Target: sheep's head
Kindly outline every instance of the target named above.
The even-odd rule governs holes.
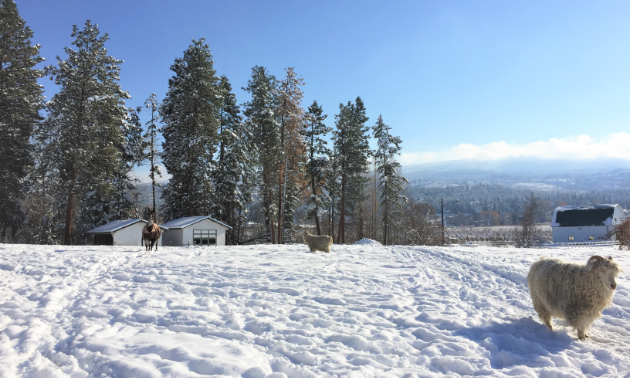
[[[611,290],[615,290],[617,286],[616,279],[617,275],[622,271],[619,265],[614,261],[613,262],[612,256],[605,258],[598,256],[592,256],[585,267],[585,272],[589,273],[596,274],[607,287],[607,288]]]

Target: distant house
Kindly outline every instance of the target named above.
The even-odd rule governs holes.
[[[590,242],[596,241],[611,240],[615,240],[615,228],[625,220],[624,210],[619,204],[606,204],[602,205],[575,207],[566,206],[555,208],[551,222],[553,241],[555,243]]]
[[[148,222],[143,219],[129,219],[127,220],[113,221],[89,231],[86,233],[94,235],[93,242],[94,245],[135,246],[140,246],[142,237],[141,232],[144,227]],[[163,233],[157,245],[162,246],[162,239],[166,233],[163,232],[169,228],[161,226]]]
[[[165,223],[163,226],[169,229],[169,232],[163,236],[163,245],[168,246],[222,246],[226,244],[226,231],[233,228],[208,216],[196,216],[194,217],[184,217]]]

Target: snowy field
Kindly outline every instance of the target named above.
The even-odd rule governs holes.
[[[476,247],[382,247],[377,245],[333,246],[331,254],[309,253],[305,245],[198,248],[164,248],[152,253],[141,252],[139,247],[83,247],[0,245],[0,377],[198,377],[202,376],[273,377],[416,377],[481,375],[499,377],[570,377],[589,376],[630,377],[630,281],[627,274],[620,276],[614,303],[593,325],[590,339],[581,343],[564,322],[556,320],[554,333],[540,323],[532,307],[525,278],[530,264],[543,254],[584,263],[591,254],[612,255],[630,272],[629,254],[609,247],[569,249],[525,249]]]

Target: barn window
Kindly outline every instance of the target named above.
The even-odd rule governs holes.
[[[201,230],[193,229],[193,245],[198,246],[208,246],[212,245],[216,246],[217,234],[217,230]]]
[[[570,241],[574,241],[574,236],[570,235],[569,237],[568,235],[568,240]]]
[[[595,237],[591,235],[591,236],[588,237],[590,241],[594,241],[595,239]]]

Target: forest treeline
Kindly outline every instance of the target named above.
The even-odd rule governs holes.
[[[281,77],[275,77],[265,67],[255,66],[244,89],[251,97],[239,105],[228,78],[217,74],[209,47],[204,39],[194,40],[172,64],[167,94],[162,100],[153,93],[141,108],[126,107],[131,95],[120,86],[121,61],[109,55],[106,46],[109,36],[88,20],[83,27],[73,26],[70,44],[56,62],[40,69],[39,45],[31,45],[32,34],[12,0],[0,0],[0,59],[0,159],[0,224],[3,241],[48,244],[83,244],[89,242],[88,230],[114,220],[142,217],[165,221],[187,216],[209,215],[232,226],[226,241],[234,245],[243,239],[244,228],[257,229],[274,244],[298,241],[297,209],[304,206],[317,233],[331,234],[338,243],[352,242],[367,235],[368,226],[386,243],[393,217],[400,214],[406,180],[400,174],[400,165],[396,160],[402,142],[380,116],[370,124],[362,98],[340,104],[333,129],[323,124],[327,116],[316,100],[306,108],[302,103],[304,81],[290,66]],[[139,208],[134,170],[148,164],[152,183],[153,207]],[[59,91],[44,103],[42,86],[36,82],[40,77],[49,77]],[[171,177],[162,190],[162,207],[156,206],[155,189],[161,176],[160,163]],[[142,123],[140,113],[148,111],[149,121]],[[370,139],[376,139],[377,149],[370,150]]]
[[[411,185],[406,189],[406,195],[411,199],[422,202],[426,202],[439,211],[442,199],[444,202],[444,210],[448,225],[457,226],[483,226],[506,225],[520,225],[526,207],[531,198],[532,190],[510,187],[503,185],[478,183],[475,184],[447,185],[443,187],[430,187]],[[587,206],[599,204],[620,204],[624,209],[628,209],[630,205],[630,189],[606,189],[597,191],[559,190],[535,190],[535,195],[538,200],[534,222],[539,223],[550,222],[554,209],[559,206]]]
[[[331,235],[336,243],[349,243],[367,237],[389,244],[438,244],[444,241],[438,210],[444,197],[448,224],[479,225],[516,224],[526,211],[529,192],[481,185],[432,189],[409,186],[396,159],[400,153],[402,140],[394,135],[382,116],[370,121],[361,97],[340,104],[334,112],[334,128],[326,126],[327,114],[319,103],[302,104],[304,80],[290,67],[278,78],[265,67],[254,66],[244,90],[249,97],[239,104],[227,77],[216,72],[213,57],[204,39],[195,40],[172,62],[167,94],[162,98],[152,93],[140,107],[130,108],[126,103],[132,96],[120,86],[121,61],[109,55],[106,46],[109,36],[88,20],[82,27],[73,26],[68,45],[54,63],[38,69],[44,60],[39,53],[40,46],[31,44],[33,33],[20,16],[13,0],[0,0],[0,179],[0,241],[42,244],[89,244],[89,230],[114,220],[142,218],[163,222],[181,217],[208,215],[233,227],[227,234],[227,244],[237,244],[256,237],[258,242],[285,243],[299,242],[300,228],[313,228],[315,233]],[[569,195],[541,193],[534,218],[538,221],[548,220],[551,209],[559,203],[584,204],[618,201],[615,193],[573,198]],[[151,206],[141,205],[135,173],[140,166],[148,166],[151,183]],[[38,78],[50,78],[57,91],[46,103]],[[171,178],[160,188],[161,165]]]

